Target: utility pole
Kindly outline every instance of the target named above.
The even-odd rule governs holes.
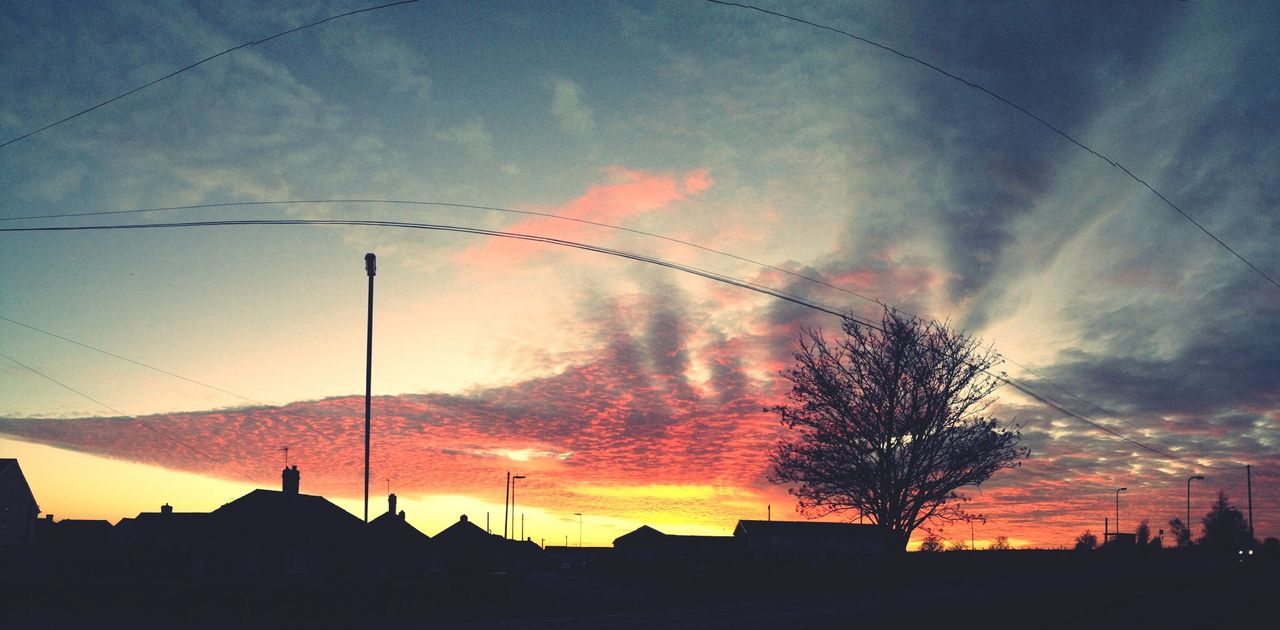
[[[369,485],[370,469],[369,465],[370,457],[371,398],[371,367],[373,328],[373,314],[374,280],[376,273],[376,257],[374,253],[366,253],[365,258],[365,265],[368,278],[368,302],[367,335],[365,414],[364,455],[364,522],[368,522]]]
[[[1246,465],[1247,479],[1248,508],[1249,524],[1251,543],[1254,537],[1252,505],[1251,478],[1251,465]]]
[[[510,503],[511,479],[510,471],[507,471],[506,476],[506,480],[504,490],[504,527],[503,534],[504,540],[508,538],[508,524],[510,519],[508,510]]]

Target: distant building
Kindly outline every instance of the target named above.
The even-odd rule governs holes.
[[[34,543],[36,521],[40,511],[33,494],[16,459],[0,458],[0,546],[23,544]]]
[[[730,564],[741,557],[739,544],[732,536],[673,535],[664,533],[649,526],[644,525],[615,539],[613,543],[617,559],[623,562],[649,562],[669,565],[674,564],[696,568],[709,566]]]
[[[878,526],[847,523],[811,521],[780,521],[740,520],[734,530],[734,538],[739,540],[748,558],[755,561],[814,564],[845,562],[880,555],[884,549],[882,530]]]

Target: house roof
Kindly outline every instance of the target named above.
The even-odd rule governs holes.
[[[287,493],[280,491],[261,489],[255,489],[249,493],[222,506],[213,511],[213,515],[224,518],[283,518],[292,519],[301,518],[314,521],[329,521],[352,525],[361,525],[361,520],[322,496]]]
[[[433,539],[437,544],[460,547],[493,544],[501,541],[476,525],[463,514],[459,521],[439,532]]]
[[[34,505],[36,502],[35,498],[26,479],[22,472],[17,459],[11,458],[0,458],[0,480],[12,476],[17,479],[20,490]]]
[[[811,521],[776,521],[740,520],[734,530],[734,537],[772,537],[817,540],[861,540],[879,538],[879,528],[875,525],[865,525],[849,523]]]
[[[626,534],[624,534],[614,539],[613,543],[614,547],[623,546],[641,544],[658,540],[665,538],[666,534],[647,525],[643,525],[638,528]]]
[[[326,545],[331,541],[343,539],[356,540],[361,534],[364,524],[362,520],[321,496],[308,495],[261,489],[257,489],[211,512],[212,527],[221,535],[244,540],[276,539],[295,542],[306,540],[305,544]]]
[[[370,521],[365,528],[375,536],[379,536],[402,540],[411,540],[423,542],[431,541],[431,537],[417,529],[406,521],[402,514],[397,514],[386,512]]]

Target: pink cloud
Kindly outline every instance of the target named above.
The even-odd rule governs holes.
[[[705,169],[693,170],[679,176],[672,173],[655,173],[613,166],[606,168],[607,182],[590,186],[582,195],[556,208],[538,211],[566,218],[615,225],[623,224],[630,218],[665,209],[694,195],[700,194],[714,185],[714,180]],[[587,240],[598,243],[603,240],[601,228],[548,217],[529,217],[506,227],[507,231],[573,240]],[[495,264],[509,265],[524,259],[539,250],[524,244],[503,239],[489,239],[460,253],[461,262],[480,265]]]

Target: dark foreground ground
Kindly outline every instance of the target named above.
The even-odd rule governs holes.
[[[777,567],[711,570],[686,567],[614,567],[589,570],[395,579],[386,577],[357,580],[282,578],[258,582],[144,578],[122,576],[25,578],[0,572],[0,628],[420,628],[834,628],[838,627],[1229,628],[1274,627],[1280,607],[1280,562],[1261,558],[1245,564],[1229,558],[1167,552],[1144,556],[1113,557],[1101,552],[1009,551],[909,555],[895,573],[883,565],[821,570]]]

